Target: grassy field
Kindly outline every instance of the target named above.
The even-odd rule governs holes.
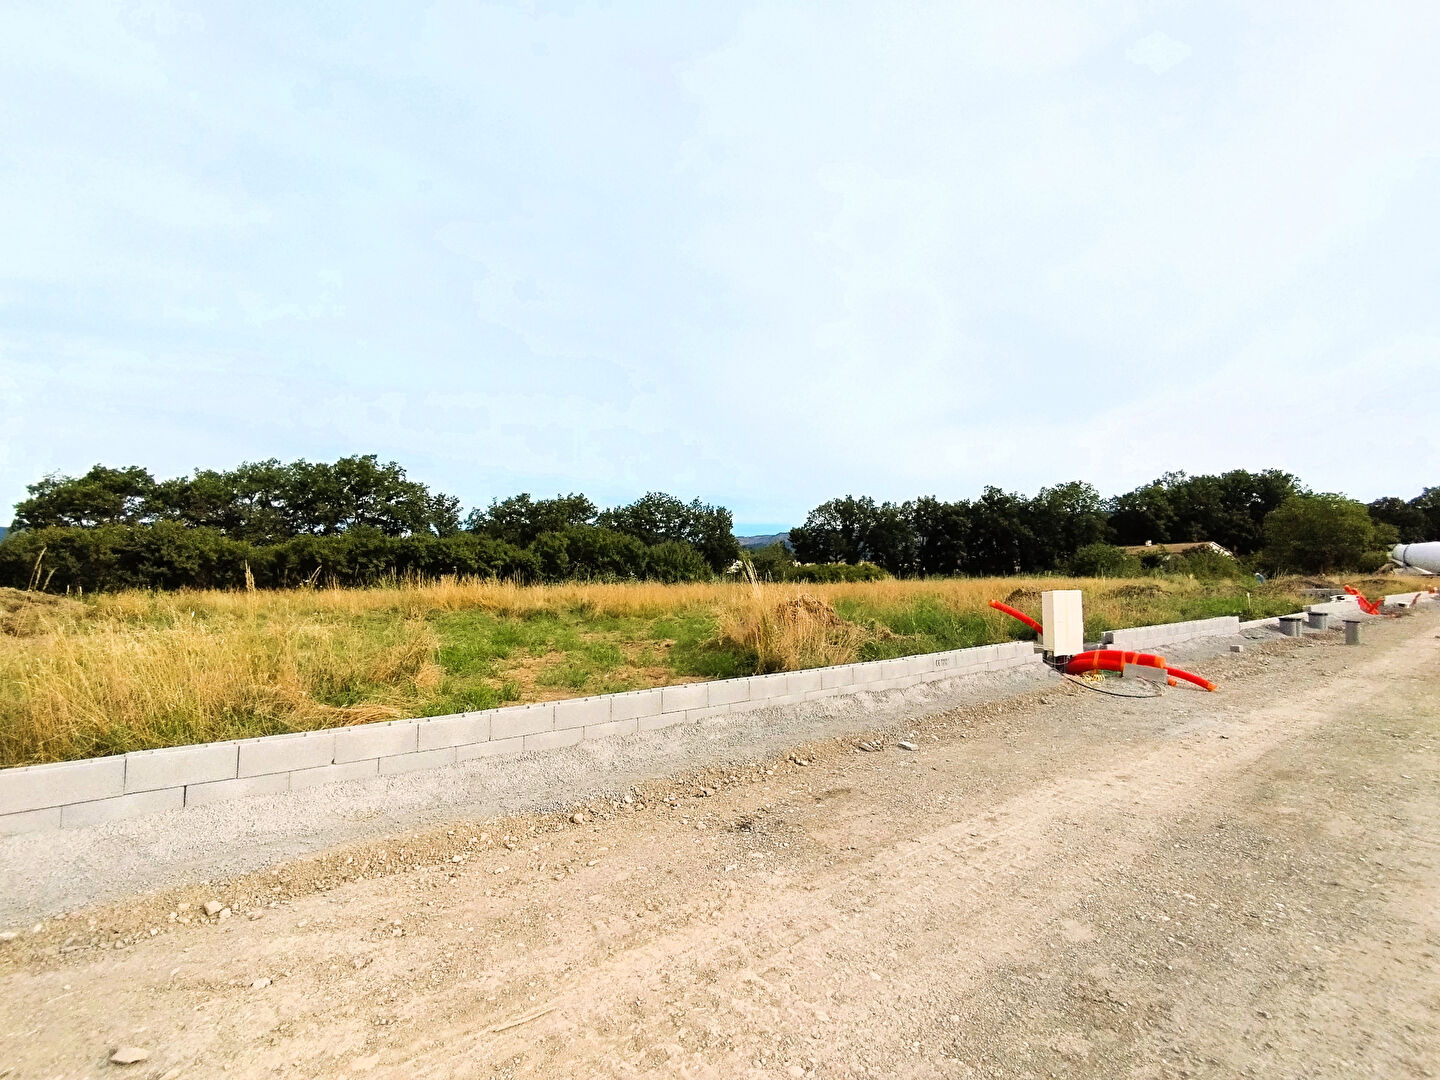
[[[1038,617],[1041,588],[1083,588],[1088,639],[1107,629],[1227,614],[1256,618],[1299,609],[1298,583],[1242,584],[1153,579],[1012,579],[879,582],[829,585],[587,584],[524,587],[493,581],[445,581],[369,589],[307,589],[279,592],[131,592],[87,597],[83,602],[4,590],[0,600],[0,767],[411,716],[435,715],[526,702],[927,652],[1033,637],[1022,625],[988,608],[989,598],[1003,599]]]

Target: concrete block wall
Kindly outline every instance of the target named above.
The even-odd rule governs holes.
[[[1240,623],[1237,616],[1220,617],[1143,627],[1107,631],[1102,636],[1103,646],[1128,651],[1147,651],[1157,647],[1184,642],[1197,638],[1211,636],[1231,636],[1239,633]]]
[[[483,756],[549,749],[591,740],[694,723],[737,712],[791,705],[832,696],[904,689],[918,684],[1043,663],[1032,643],[1018,642],[805,671],[780,673],[448,715],[209,744],[136,752],[99,759],[0,770],[0,834],[87,825],[251,795],[280,793],[325,784],[438,768]]]

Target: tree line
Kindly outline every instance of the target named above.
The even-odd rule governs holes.
[[[977,499],[946,502],[929,496],[898,503],[851,497],[831,500],[815,508],[789,536],[794,559],[802,563],[872,563],[897,576],[958,575],[981,576],[1055,572],[1120,574],[1150,569],[1184,569],[1184,559],[1164,567],[1166,556],[1127,553],[1122,548],[1150,543],[1214,542],[1240,558],[1240,563],[1217,564],[1213,555],[1199,552],[1189,560],[1208,569],[1241,566],[1296,573],[1373,568],[1384,561],[1383,552],[1395,543],[1440,537],[1440,487],[1428,488],[1408,502],[1391,496],[1366,505],[1339,495],[1310,492],[1294,475],[1278,470],[1234,470],[1222,474],[1191,476],[1174,471],[1124,494],[1105,499],[1087,482],[1071,482],[1041,489],[1033,498],[987,486]],[[783,577],[785,553],[771,550],[760,558]]]
[[[408,478],[402,466],[363,454],[328,463],[265,461],[158,481],[144,468],[96,466],[81,477],[49,476],[29,486],[0,549],[0,584],[93,590],[133,587],[284,587],[317,580],[357,586],[393,576],[476,575],[528,582],[576,579],[690,581],[726,573],[741,556],[729,509],[652,492],[627,505],[602,509],[583,494],[498,499],[461,517],[459,500]],[[1236,470],[1216,475],[1171,474],[1107,500],[1086,482],[1045,486],[1032,497],[988,486],[973,500],[945,501],[929,496],[898,503],[848,496],[816,506],[784,544],[746,556],[762,577],[808,580],[863,580],[881,572],[903,577],[1063,572],[1115,575],[1156,570],[1229,573],[1239,568],[1308,572],[1372,568],[1392,543],[1440,538],[1440,486],[1412,498],[1386,497],[1365,505],[1338,495],[1310,492],[1289,472]],[[1123,551],[1126,545],[1212,540],[1242,559],[1238,564],[1203,552],[1180,560]]]
[[[529,582],[573,579],[686,581],[708,578],[729,568],[740,554],[729,510],[654,491],[625,506],[601,509],[582,494],[535,500],[528,493],[496,501],[461,518],[459,500],[408,478],[403,467],[366,454],[328,463],[263,461],[227,471],[203,470],[162,482],[140,467],[95,467],[81,477],[49,476],[26,488],[30,496],[16,505],[12,531],[0,544],[0,583],[89,590],[146,587],[283,587],[319,580],[349,585],[369,584],[393,576],[473,575]]]

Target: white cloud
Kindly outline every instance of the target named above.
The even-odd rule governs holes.
[[[474,504],[513,490],[587,490],[602,501],[662,487],[726,502],[749,520],[783,520],[836,493],[973,495],[985,482],[1026,489],[1078,476],[1115,491],[1169,470],[1282,464],[1317,486],[1403,493],[1440,481],[1440,447],[1412,439],[1406,454],[1349,454],[1276,421],[1318,411],[1374,366],[1346,421],[1366,439],[1387,428],[1393,400],[1435,408],[1418,368],[1440,338],[1440,317],[1418,283],[1434,280],[1440,221],[1429,194],[1440,181],[1440,79],[1428,53],[1440,8],[1179,9],[1126,2],[1110,5],[713,5],[694,9],[437,3],[424,12],[352,5],[325,15],[261,4],[232,22],[99,17],[83,34],[31,7],[23,61],[1,60],[0,385],[15,391],[0,440],[0,502],[48,469],[137,460],[161,472],[248,458],[378,451]]]
[[[1157,75],[1165,74],[1188,58],[1192,51],[1190,46],[1176,40],[1160,30],[1156,30],[1133,43],[1126,51],[1126,57],[1134,63],[1148,68]]]

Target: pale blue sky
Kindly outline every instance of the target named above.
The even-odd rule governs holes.
[[[741,524],[790,524],[833,495],[970,497],[986,482],[1023,490],[1080,477],[1111,494],[1170,470],[1288,467],[1314,486],[1369,498],[1440,483],[1440,208],[1440,4],[707,3],[333,4],[20,4],[0,1],[0,505],[46,471],[138,462],[162,476],[253,459],[375,452],[473,506],[510,493],[583,490],[604,503],[659,489],[727,504]]]

